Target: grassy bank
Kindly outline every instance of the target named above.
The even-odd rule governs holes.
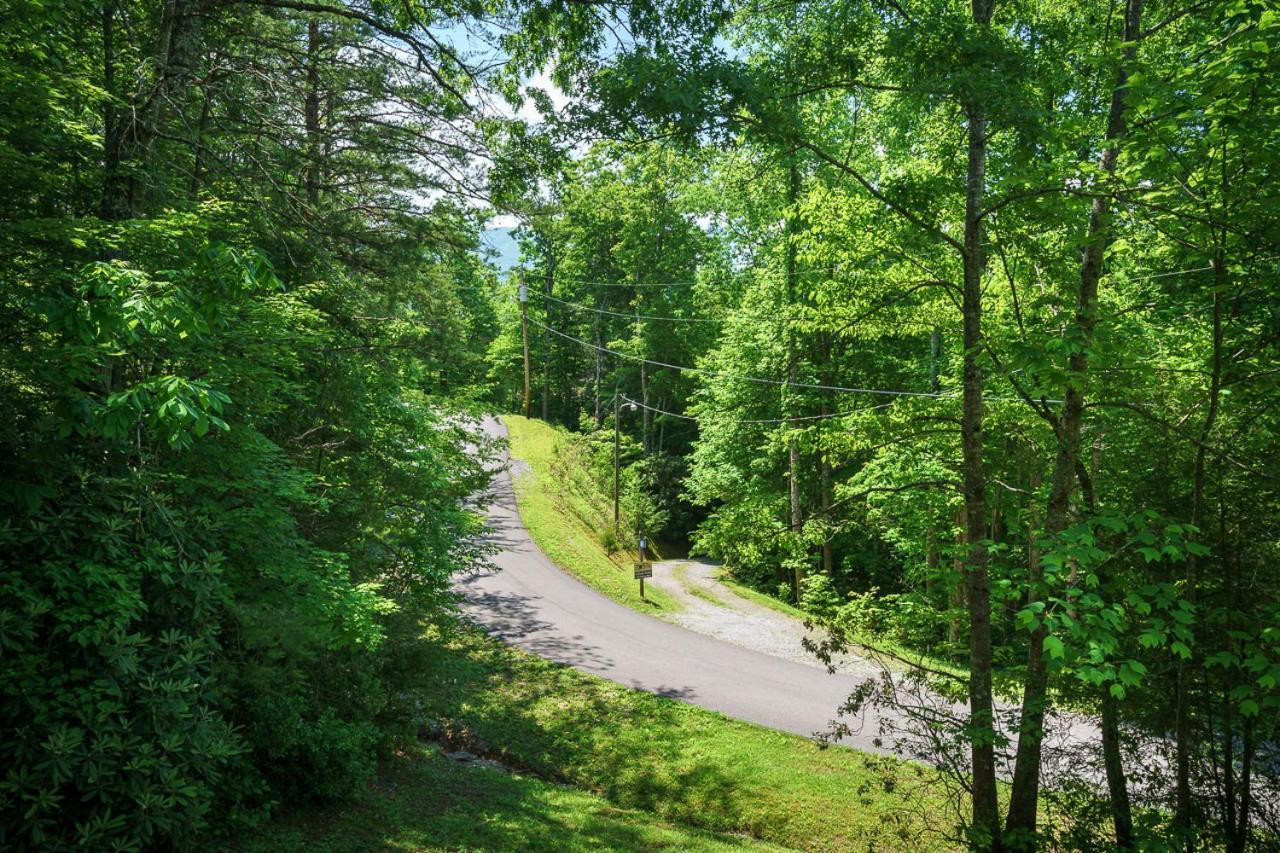
[[[634,552],[627,548],[606,548],[612,525],[610,508],[584,468],[583,461],[572,446],[573,436],[563,430],[537,420],[509,415],[502,417],[509,433],[511,456],[520,463],[513,468],[515,493],[522,521],[539,548],[557,564],[603,594],[630,607],[647,612],[672,612],[679,606],[670,596],[648,584],[645,599],[640,599],[638,582],[633,578]]]
[[[461,743],[537,775],[583,788],[621,807],[646,811],[673,823],[750,836],[786,846],[812,850],[899,849],[908,843],[920,851],[946,847],[932,831],[948,826],[933,772],[922,766],[844,749],[821,750],[810,740],[747,724],[678,701],[633,690],[532,656],[489,640],[476,632],[447,633],[433,627],[426,640],[436,646],[423,708]]]
[[[435,746],[413,743],[384,761],[376,783],[348,804],[300,809],[281,815],[244,842],[245,850],[510,850],[759,849],[846,850],[952,850],[939,833],[951,824],[933,772],[922,766],[844,749],[821,750],[807,739],[754,726],[668,698],[632,690],[516,650],[465,626],[429,625],[413,660],[398,662],[418,673],[422,719],[450,748],[480,754],[516,770],[515,774],[448,761]]]
[[[648,812],[617,808],[598,796],[530,776],[453,762],[434,747],[416,746],[385,762],[376,785],[350,804],[325,810],[299,810],[283,816],[245,844],[244,850],[259,853],[302,851],[359,851],[383,849],[521,851],[574,851],[659,849],[699,851],[760,850],[784,849],[748,839],[665,823]]]
[[[509,431],[511,455],[516,462],[513,483],[522,520],[534,541],[554,562],[609,598],[638,610],[660,615],[677,611],[680,605],[662,590],[649,585],[642,601],[633,574],[633,552],[621,549],[610,553],[605,544],[611,525],[608,502],[591,480],[572,444],[576,437],[562,429],[535,419],[508,414],[502,418]],[[855,643],[869,650],[879,649],[902,661],[918,661],[929,667],[965,678],[968,672],[949,661],[921,654],[881,638],[864,638]],[[739,583],[725,573],[719,579],[728,589],[751,601],[802,621],[813,616],[793,605]],[[692,594],[719,606],[725,604],[691,583],[681,583]]]

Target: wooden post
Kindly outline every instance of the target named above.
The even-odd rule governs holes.
[[[644,586],[645,578],[644,572],[645,568],[647,544],[647,538],[644,536],[640,536],[638,541],[639,565],[641,569],[641,573],[639,578],[640,588],[640,596],[642,600],[645,598]]]
[[[524,281],[524,275],[521,271],[518,291],[521,313],[521,318],[524,366],[524,386],[523,409],[525,418],[530,417],[531,393],[529,349],[527,322],[527,288]]]

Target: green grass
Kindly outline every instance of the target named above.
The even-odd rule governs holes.
[[[801,620],[811,618],[809,614],[797,607],[776,597],[748,587],[733,579],[727,571],[722,570],[716,578],[720,583],[743,598],[791,617]]]
[[[633,690],[509,647],[468,626],[442,623],[428,626],[412,654],[397,664],[416,674],[422,719],[433,721],[450,748],[479,753],[518,771],[511,773],[449,762],[435,747],[414,743],[383,762],[377,782],[346,805],[300,807],[280,815],[241,842],[247,851],[432,850],[694,850],[761,849],[930,851],[952,849],[939,834],[951,826],[936,772],[921,765],[841,748],[820,750],[812,741],[745,723],[668,698]]]
[[[623,605],[658,616],[678,612],[681,605],[662,590],[647,584],[645,599],[641,599],[632,572],[634,563],[629,553],[619,551],[609,555],[602,541],[611,520],[602,506],[605,496],[592,493],[593,487],[572,451],[573,435],[558,427],[537,420],[508,414],[502,417],[509,433],[511,456],[528,467],[514,478],[517,505],[524,525],[539,548],[557,564],[598,591]],[[855,638],[854,645],[870,653],[880,650],[903,661],[918,661],[924,666],[962,678],[969,676],[967,670],[949,661],[920,653],[882,638]],[[800,620],[812,618],[806,611],[733,580],[725,571],[719,579],[728,589],[748,600]],[[691,594],[722,607],[725,603],[691,584],[681,583]],[[1006,687],[1000,694],[1012,695]]]
[[[749,839],[668,824],[645,812],[614,807],[598,796],[531,777],[483,767],[465,766],[445,758],[437,748],[416,746],[386,762],[376,784],[353,803],[325,810],[299,810],[280,817],[243,846],[253,853],[300,851],[435,850],[533,851],[662,850],[718,851],[782,849]]]
[[[611,555],[603,543],[612,519],[600,507],[601,495],[591,494],[586,474],[571,452],[572,435],[543,422],[507,414],[502,419],[508,430],[511,456],[529,467],[514,475],[515,494],[522,521],[536,544],[553,561],[596,590],[618,602],[644,612],[673,612],[679,609],[678,603],[663,591],[648,584],[645,599],[640,599],[638,582],[633,577],[634,559],[628,551],[618,550]]]
[[[969,671],[946,659],[924,654],[890,640],[878,637],[853,637],[852,644],[855,648],[871,654],[882,652],[888,657],[910,662],[915,662],[940,672],[944,672],[959,678],[968,678]],[[802,620],[814,618],[811,614],[789,603],[746,586],[732,579],[727,572],[722,572],[718,579],[727,588],[744,598],[794,618]]]
[[[728,608],[729,604],[705,588],[688,580],[688,571],[689,563],[679,563],[672,568],[672,576],[682,589],[689,594],[719,607]]]
[[[811,740],[766,729],[671,699],[630,689],[541,659],[486,638],[477,631],[448,631],[432,626],[424,641],[436,647],[427,657],[435,663],[424,680],[424,714],[435,719],[461,743],[541,777],[585,789],[621,808],[643,810],[675,824],[748,836],[786,846],[811,850],[946,849],[936,832],[949,826],[935,772],[921,765],[841,748],[822,750]]]

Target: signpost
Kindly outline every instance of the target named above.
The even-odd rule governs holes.
[[[646,558],[647,540],[645,536],[640,536],[638,542],[639,558],[634,571],[634,577],[639,580],[640,588],[640,595],[643,600],[645,596],[644,589],[645,578],[652,577],[653,573],[652,564]]]

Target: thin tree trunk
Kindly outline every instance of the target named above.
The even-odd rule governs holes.
[[[982,344],[982,281],[984,266],[982,210],[984,199],[987,140],[987,120],[983,104],[972,102],[965,105],[968,128],[962,302],[964,349],[962,391],[962,471],[967,554],[965,583],[968,601],[970,658],[969,699],[970,704],[972,831],[971,844],[992,849],[1001,848],[995,765],[995,727],[992,688],[992,645],[986,521],[987,511],[984,464],[983,407],[983,374],[978,359]],[[993,0],[972,0],[973,20],[982,27],[989,26]]]
[[[544,329],[544,352],[542,376],[542,421],[549,421],[549,398],[550,394],[549,371],[553,345],[551,332]],[[548,298],[545,302],[545,309],[547,316],[547,326],[555,325],[551,321],[552,302],[550,298],[553,294],[555,256],[549,249],[546,261],[545,293]]]
[[[322,42],[319,21],[313,17],[308,21],[307,42],[307,87],[304,103],[304,116],[307,145],[305,172],[305,196],[308,207],[313,210],[318,204],[320,192],[321,174],[320,77],[319,67]]]
[[[1254,734],[1254,720],[1250,718],[1245,720],[1243,727],[1242,760],[1240,783],[1240,803],[1238,811],[1238,823],[1233,829],[1229,843],[1230,853],[1242,853],[1248,846],[1250,835],[1252,764],[1256,749],[1256,742]]]
[[[646,457],[650,454],[652,442],[651,438],[652,426],[652,412],[650,408],[650,386],[646,362],[642,359],[639,363],[640,369],[641,398],[642,404],[642,448]],[[635,308],[636,318],[636,327],[643,335],[638,297]],[[639,279],[639,274],[637,274],[637,282]]]
[[[666,420],[658,422],[657,435],[656,451],[659,455],[663,453],[665,442],[665,432]],[[658,409],[666,409],[667,403],[665,396],[659,398]]]
[[[595,420],[597,430],[603,426],[603,414],[600,390],[602,367],[601,315],[597,312],[594,323],[594,337],[595,341],[594,354],[594,392],[595,396],[594,405]],[[596,309],[602,308],[600,297],[597,297]]]
[[[195,202],[198,198],[200,188],[203,180],[204,164],[206,149],[206,139],[211,111],[211,98],[207,88],[202,94],[201,110],[194,144],[193,161],[193,167],[188,192],[189,200]]]
[[[930,337],[930,355],[929,368],[931,393],[936,394],[940,392],[939,373],[939,362],[941,351],[941,329],[934,325]]]
[[[794,155],[788,160],[787,189],[787,202],[788,210],[785,225],[785,241],[786,308],[784,313],[788,385],[783,387],[786,400],[785,412],[787,417],[796,417],[795,395],[789,385],[797,381],[798,359],[792,316],[796,300],[796,243],[798,224],[795,208],[798,203],[800,190],[800,176]],[[800,454],[798,445],[788,426],[788,487],[790,528],[793,534],[799,534],[803,521],[800,482]],[[795,600],[800,599],[804,577],[803,560],[797,558],[794,569]]]
[[[831,522],[829,515],[833,501],[832,486],[832,468],[829,454],[821,442],[818,463],[820,475],[820,505],[824,523],[830,530]],[[828,385],[832,384],[831,370],[832,354],[832,344],[830,334],[824,331],[821,336],[822,370],[822,383]],[[834,565],[834,555],[831,534],[824,535],[821,551],[822,571],[827,577],[831,577]],[[831,391],[823,391],[821,401],[821,413],[824,417],[822,423],[826,423],[825,419],[831,412]]]
[[[1214,257],[1214,287],[1212,317],[1212,362],[1208,405],[1197,445],[1192,480],[1193,491],[1190,523],[1198,524],[1204,512],[1205,468],[1207,443],[1213,431],[1219,409],[1223,364],[1222,289],[1225,284],[1225,258],[1219,250]],[[1190,781],[1191,750],[1190,691],[1191,667],[1184,661],[1179,664],[1175,703],[1176,772],[1176,800],[1174,824],[1189,837],[1192,820],[1192,795]],[[1186,559],[1186,577],[1184,597],[1194,605],[1198,596],[1198,556],[1189,552]]]
[[[1231,684],[1224,682],[1222,690],[1223,723],[1222,730],[1223,806],[1223,824],[1228,830],[1228,846],[1230,846],[1231,836],[1237,823],[1236,819],[1234,733],[1233,704],[1229,695]],[[1231,631],[1230,609],[1228,609],[1227,622],[1227,632]]]
[[[1120,738],[1118,705],[1108,686],[1104,685],[1101,694],[1101,730],[1103,755],[1117,848],[1123,850],[1133,849],[1133,832],[1131,808],[1123,762]]]
[[[953,561],[953,570],[956,580],[950,587],[948,594],[949,607],[952,614],[949,622],[948,639],[949,643],[954,644],[958,643],[960,632],[959,612],[966,604],[967,600],[965,594],[965,561],[961,552],[966,541],[965,530],[965,513],[962,509],[957,512],[955,521],[957,532],[955,537],[956,555]]]
[[[1068,360],[1069,372],[1061,414],[1057,422],[1057,451],[1045,516],[1045,537],[1052,540],[1067,527],[1080,452],[1084,410],[1084,386],[1089,365],[1088,354],[1096,324],[1096,305],[1103,260],[1111,235],[1110,200],[1101,193],[1092,200],[1078,286],[1075,325],[1081,341]],[[1043,648],[1048,629],[1043,621],[1031,634],[1028,648],[1017,752],[1006,827],[1018,844],[1033,846],[1037,823],[1045,713],[1048,705],[1047,686],[1048,677]],[[1104,175],[1114,176],[1122,136],[1126,130],[1126,100],[1129,68],[1135,60],[1144,0],[1128,0],[1123,27],[1124,54],[1112,93],[1104,149],[1098,166]],[[1029,588],[1029,601],[1037,601],[1041,596],[1038,571]]]
[[[103,6],[102,19],[103,87],[107,97],[104,101],[104,181],[102,197],[100,201],[100,216],[105,220],[125,218],[119,215],[118,201],[123,189],[118,185],[122,177],[120,166],[121,145],[118,135],[118,118],[115,100],[118,95],[115,77],[115,18],[118,0],[106,0]]]

